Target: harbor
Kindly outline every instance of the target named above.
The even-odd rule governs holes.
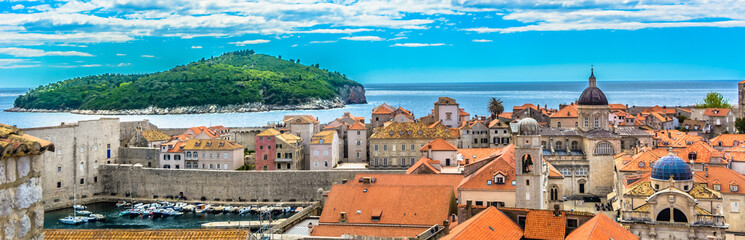
[[[135,203],[135,206],[119,203],[106,202],[102,203],[94,203],[85,205],[85,209],[79,207],[75,210],[68,208],[45,212],[44,227],[48,229],[196,229],[203,228],[204,223],[216,226],[222,226],[243,225],[261,225],[272,222],[276,224],[281,223],[281,219],[285,219],[294,215],[296,211],[300,211],[303,207],[284,207],[280,205],[243,205],[239,206],[219,205],[214,206],[204,203],[193,204],[164,202],[154,203]],[[74,216],[81,222],[73,224],[62,222],[67,218]],[[98,215],[98,219],[91,217],[91,214]],[[214,227],[218,228],[231,228],[229,227]]]

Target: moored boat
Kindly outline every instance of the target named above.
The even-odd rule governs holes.
[[[64,218],[59,219],[60,222],[64,224],[73,225],[84,223],[89,221],[87,217],[75,216],[69,216]]]

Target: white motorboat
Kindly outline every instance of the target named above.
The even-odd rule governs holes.
[[[77,216],[69,216],[64,218],[59,219],[60,222],[64,224],[73,225],[89,222],[87,217]]]

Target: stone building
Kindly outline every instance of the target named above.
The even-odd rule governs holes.
[[[371,120],[371,127],[375,128],[383,126],[385,122],[391,121],[403,123],[404,122],[414,122],[415,118],[413,114],[408,110],[401,107],[395,108],[383,102],[382,104],[372,109]]]
[[[540,127],[537,121],[531,118],[523,118],[517,125],[518,131],[515,137],[515,162],[514,166],[515,172],[515,206],[519,208],[540,209],[546,209],[548,205],[545,190],[548,180],[548,165],[544,164],[543,152],[541,149],[539,131]]]
[[[335,130],[340,139],[342,146],[339,152],[341,161],[344,162],[365,162],[367,158],[366,149],[366,129],[364,117],[357,117],[346,111],[343,116],[330,122],[324,126],[324,130]]]
[[[98,170],[100,165],[117,162],[120,139],[120,123],[118,118],[102,118],[97,120],[80,121],[72,124],[66,123],[57,126],[23,129],[26,133],[55,143],[55,152],[47,152],[42,155],[43,169],[42,187],[44,191],[43,200],[46,208],[55,208],[71,206],[73,197],[73,185],[76,185],[75,189],[79,200],[84,200],[102,192],[101,184],[97,184],[100,178]]]
[[[44,209],[42,201],[42,183],[40,179],[44,173],[44,162],[41,155],[46,151],[55,152],[55,147],[51,142],[26,134],[18,129],[4,124],[0,124],[0,239],[43,239]]]
[[[460,132],[460,136],[458,142],[458,148],[487,148],[491,146],[490,132],[489,128],[485,126],[483,122],[478,120],[475,120],[470,122],[464,122],[463,125],[458,128]]]
[[[275,170],[276,165],[275,164],[277,142],[277,137],[281,134],[278,130],[270,128],[256,135],[255,146],[256,157],[256,161],[255,170]]]
[[[370,156],[369,163],[370,168],[375,168],[380,169],[385,168],[406,169],[417,161],[421,156],[419,149],[431,141],[440,138],[454,145],[456,144],[458,134],[457,130],[452,130],[440,124],[428,124],[421,122],[402,123],[394,122],[390,122],[386,125],[375,129],[373,133],[368,140]]]
[[[484,207],[488,206],[503,207],[515,207],[515,180],[516,182],[514,163],[515,159],[514,147],[508,147],[508,149],[499,155],[480,160],[487,162],[476,171],[466,176],[457,189],[458,199],[459,205],[468,205]],[[461,213],[461,218],[465,217]]]
[[[192,161],[186,162],[185,157],[184,146],[186,142],[182,141],[175,140],[167,143],[160,144],[160,150],[159,165],[161,168],[172,169],[193,169],[198,168],[197,162]]]
[[[512,137],[509,124],[505,123],[500,119],[495,119],[490,122],[488,126],[489,130],[489,136],[490,142],[489,147],[492,148],[501,147],[505,147],[509,145]]]
[[[444,125],[450,128],[456,128],[461,126],[461,115],[460,117],[461,110],[458,103],[454,99],[447,97],[439,97],[437,102],[434,103],[433,115],[436,120],[440,122]]]
[[[717,136],[724,133],[736,133],[735,124],[735,115],[731,109],[725,108],[692,108],[691,111],[691,119],[695,120],[699,120],[706,121],[709,125],[710,129],[707,129],[710,134],[706,137],[712,137]]]
[[[438,161],[440,166],[446,167],[457,166],[457,152],[458,148],[446,141],[440,138],[438,138],[426,144],[420,148],[423,157],[436,161]],[[404,158],[402,161],[406,161]]]
[[[221,170],[234,170],[244,165],[244,147],[234,142],[222,139],[190,139],[185,142],[182,149],[185,153],[185,162],[194,164],[195,162],[198,169]]]
[[[303,147],[301,138],[291,133],[281,133],[277,130],[273,129],[267,129],[256,136],[255,144],[256,142],[256,161],[255,170],[303,170]]]
[[[738,105],[739,115],[737,115],[741,118],[745,118],[745,80],[742,81],[738,82]]]
[[[574,128],[578,127],[578,113],[576,105],[567,105],[551,115],[550,114],[549,121],[549,126],[556,128]]]
[[[705,184],[696,183],[693,172],[686,162],[671,153],[656,161],[651,172],[646,177],[631,183],[620,184],[616,190],[621,210],[619,222],[642,239],[725,239],[725,230],[729,227],[724,218],[723,198],[720,192],[710,188]]]
[[[318,120],[312,116],[308,115],[285,115],[283,121],[286,128],[290,130],[290,132],[301,138],[304,152],[304,169],[310,169],[310,164],[312,164],[308,161],[310,158],[310,143],[312,136],[320,131],[320,126]]]
[[[315,134],[310,141],[310,164],[311,162],[310,170],[329,170],[334,168],[340,161],[339,154],[341,143],[337,134],[336,131],[330,130],[326,130]]]

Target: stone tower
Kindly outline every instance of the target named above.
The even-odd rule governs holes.
[[[738,117],[743,118],[741,117],[745,117],[745,80],[738,82],[738,97],[739,95],[738,102]]]
[[[518,124],[518,133],[516,137],[515,158],[516,162],[515,166],[516,180],[516,208],[542,209],[546,209],[546,199],[544,192],[545,186],[547,182],[547,166],[543,163],[542,151],[540,143],[539,126],[536,120],[529,118],[524,118]]]

